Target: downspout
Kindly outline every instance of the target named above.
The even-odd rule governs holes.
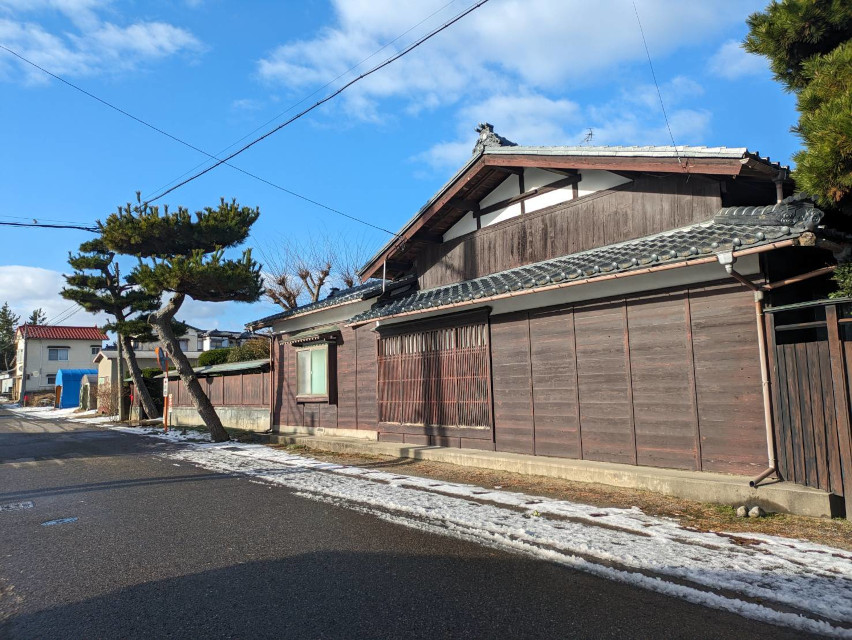
[[[749,482],[750,487],[757,487],[760,482],[771,475],[777,474],[777,466],[775,454],[775,437],[772,416],[769,371],[766,344],[765,328],[763,307],[764,293],[763,289],[733,269],[735,259],[730,251],[718,255],[719,262],[730,276],[749,289],[753,291],[757,329],[765,426],[769,467],[759,475]]]

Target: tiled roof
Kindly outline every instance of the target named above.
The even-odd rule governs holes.
[[[246,325],[252,331],[256,329],[268,326],[277,321],[327,308],[364,300],[378,295],[382,290],[382,281],[371,280],[365,283],[341,290],[321,300],[275,314],[252,322]]]
[[[29,324],[18,327],[19,332],[26,330],[27,338],[38,339],[77,340],[95,341],[99,342],[104,340],[108,337],[98,327],[53,326],[49,325],[36,325]]]
[[[249,371],[262,370],[268,370],[269,364],[269,359],[258,359],[234,363],[227,363],[197,367],[192,368],[197,376],[224,375],[242,373]],[[168,373],[170,379],[176,379],[180,377],[177,371],[173,370]],[[159,374],[154,378],[163,378],[165,374]]]
[[[349,325],[414,311],[427,310],[512,292],[535,289],[559,283],[597,278],[610,274],[650,268],[668,263],[687,261],[716,254],[769,244],[781,240],[797,237],[816,226],[823,214],[811,204],[795,198],[789,198],[781,204],[764,207],[734,207],[721,209],[713,221],[648,236],[639,239],[602,247],[515,268],[470,280],[425,290],[390,300],[350,319]]]

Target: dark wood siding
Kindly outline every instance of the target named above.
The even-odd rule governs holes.
[[[534,454],[533,406],[530,379],[531,371],[528,313],[524,312],[493,317],[491,322],[492,366],[494,405],[494,427],[497,449],[503,451]]]
[[[575,323],[580,406],[580,419],[582,427],[583,453],[585,459],[621,463],[634,463],[636,454],[634,441],[632,407],[630,400],[630,372],[628,368],[628,353],[625,342],[627,330],[623,302],[575,307]]]
[[[353,429],[357,428],[356,379],[356,362],[355,333],[350,329],[344,329],[342,338],[337,347],[337,428]]]
[[[768,464],[755,313],[753,295],[738,285],[691,290],[690,299],[698,410],[701,429],[702,466],[704,470],[741,474],[760,473]]]
[[[690,469],[697,469],[699,461],[696,452],[697,415],[696,411],[691,348],[688,326],[686,296],[682,294],[649,297],[629,302],[628,313],[635,427],[638,464],[643,465]]]
[[[376,333],[370,330],[370,326],[366,325],[356,329],[357,361],[357,370],[356,391],[358,411],[357,416],[358,428],[376,430],[378,421],[376,386],[377,375],[376,360]]]
[[[541,312],[531,312],[529,318],[535,437],[535,452],[540,455],[581,458],[576,360],[574,348],[574,328],[573,315],[570,309]]]
[[[674,175],[663,177],[640,176],[632,183],[501,222],[463,237],[424,248],[417,258],[416,267],[421,289],[452,283],[551,258],[647,235],[710,219],[721,206],[720,186],[717,181],[700,176],[683,177]]]

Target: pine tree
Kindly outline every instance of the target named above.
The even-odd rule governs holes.
[[[170,294],[164,305],[148,317],[188,392],[199,414],[216,442],[228,441],[229,437],[211,403],[202,389],[187,358],[181,351],[171,323],[187,296],[198,301],[233,301],[256,302],[263,292],[260,266],[252,259],[250,250],[244,251],[241,259],[225,259],[224,250],[242,244],[248,236],[250,228],[259,216],[259,210],[238,206],[234,200],[228,203],[223,199],[217,208],[208,207],[192,215],[183,207],[170,214],[166,206],[161,216],[158,208],[140,202],[137,191],[137,205],[128,204],[101,224],[102,236],[105,244],[111,251],[139,257],[139,264],[132,273],[133,280],[151,295]]]
[[[16,357],[16,349],[15,338],[17,326],[20,321],[20,316],[14,315],[7,301],[0,308],[0,370],[7,370],[11,369]]]
[[[799,188],[815,196],[823,207],[835,207],[846,213],[852,213],[852,3],[841,0],[783,0],[772,2],[763,13],[754,13],[748,20],[750,31],[744,43],[745,50],[767,57],[776,79],[797,96],[797,108],[800,114],[799,122],[793,129],[802,139],[805,147],[793,157],[796,164],[794,175]]]
[[[27,324],[36,325],[41,325],[46,322],[47,318],[42,308],[34,309],[31,314],[27,320]]]
[[[125,360],[138,396],[146,415],[151,418],[158,416],[158,410],[146,386],[132,346],[132,338],[145,342],[154,340],[152,328],[146,321],[147,314],[159,308],[159,297],[145,292],[129,278],[122,282],[114,265],[115,253],[108,250],[101,239],[81,243],[78,255],[69,254],[69,264],[74,270],[73,274],[64,276],[68,286],[60,292],[63,298],[76,302],[87,311],[91,313],[103,312],[112,317],[113,321],[102,326],[105,331],[115,332],[122,345]],[[117,384],[122,385],[124,381],[118,380]]]

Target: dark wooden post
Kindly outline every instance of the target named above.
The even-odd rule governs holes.
[[[843,345],[840,338],[836,304],[826,305],[826,318],[831,364],[832,382],[834,393],[836,412],[836,427],[838,431],[838,439],[843,477],[843,488],[847,519],[852,518],[852,435],[850,427],[849,398],[847,388],[847,375]]]

